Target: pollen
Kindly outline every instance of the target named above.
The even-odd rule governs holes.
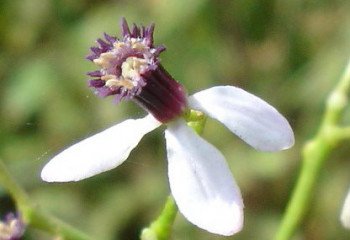
[[[142,50],[146,50],[150,48],[144,44],[140,39],[132,38],[130,40],[131,46],[133,49]]]
[[[125,79],[136,80],[140,77],[140,75],[148,66],[148,61],[145,59],[138,58],[134,57],[129,57],[123,63],[121,67],[122,71],[122,75]]]
[[[132,80],[130,79],[126,79],[123,77],[122,76],[118,78],[114,75],[111,74],[103,76],[100,78],[105,81],[105,86],[110,88],[117,87],[124,87],[130,90],[131,89],[135,86]]]
[[[130,90],[131,89],[135,86],[134,85],[132,81],[128,79],[121,79],[123,78],[119,79],[114,78],[107,80],[105,86],[110,87],[108,88],[119,87],[124,87]]]
[[[94,63],[103,68],[107,68],[111,67],[112,63],[111,62],[115,57],[115,55],[111,52],[104,52],[106,53],[101,53],[100,57],[93,60]]]
[[[118,49],[123,47],[127,45],[125,44],[127,43],[118,41],[114,43],[113,46],[114,48]]]

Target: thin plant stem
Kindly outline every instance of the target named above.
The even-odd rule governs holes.
[[[20,185],[16,182],[7,169],[4,163],[0,159],[0,183],[10,195],[15,202],[16,206],[19,211],[21,216],[26,224],[30,226],[47,232],[66,240],[89,240],[90,238],[86,235],[65,223],[49,215],[41,210],[31,202],[28,196]]]
[[[0,158],[0,183],[10,195],[15,202],[20,211],[24,210],[26,209],[28,204],[27,203],[29,202],[28,197],[24,190],[20,187],[10,174],[2,160]]]
[[[350,86],[350,60],[342,77],[337,85],[330,94],[327,100],[326,107],[322,122],[318,131],[314,138],[312,139],[304,145],[302,153],[302,164],[300,173],[280,226],[276,235],[275,240],[289,240],[293,235],[302,221],[312,200],[318,177],[326,160],[332,151],[338,144],[342,140],[350,138],[350,132],[349,127],[342,127],[338,125],[348,102],[348,93]]]
[[[174,200],[172,196],[169,196],[166,202],[163,210],[157,219],[154,222],[153,221],[149,227],[144,229],[141,234],[141,240],[165,240],[170,239],[171,232],[173,223],[174,223],[177,213],[178,210]]]

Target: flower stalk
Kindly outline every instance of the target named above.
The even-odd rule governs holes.
[[[23,189],[17,183],[10,174],[2,160],[0,158],[0,183],[3,188],[9,193],[15,202],[18,209],[22,212],[27,212],[25,211],[28,207],[28,204],[29,200],[27,195]]]
[[[327,100],[325,111],[321,125],[316,136],[304,145],[302,153],[302,162],[301,171],[289,202],[284,216],[275,238],[275,240],[286,240],[291,239],[301,222],[307,211],[312,199],[318,177],[329,155],[342,140],[350,138],[350,132],[349,127],[344,127],[340,126],[340,120],[347,105],[348,101],[348,94],[350,86],[350,61],[349,61],[345,71],[339,82],[329,96]]]
[[[141,236],[140,240],[165,240],[170,239],[172,227],[173,224],[178,211],[176,204],[172,196],[169,196],[166,202],[163,210],[156,220],[150,224],[150,226],[142,230]]]

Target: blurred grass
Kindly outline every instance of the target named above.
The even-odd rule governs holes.
[[[271,239],[278,225],[299,167],[300,146],[317,130],[323,108],[325,97],[340,76],[350,52],[350,2],[345,0],[300,1],[266,0],[205,1],[201,0],[183,1],[168,0],[122,1],[79,1],[1,0],[0,8],[0,155],[18,180],[27,190],[33,199],[56,215],[89,233],[97,239],[136,239],[142,227],[148,224],[160,211],[168,193],[164,142],[161,129],[145,137],[126,163],[114,170],[81,182],[64,184],[45,184],[38,178],[41,168],[49,158],[66,146],[126,118],[144,116],[143,112],[131,103],[125,103],[115,106],[110,99],[99,99],[87,88],[85,72],[95,69],[92,64],[84,60],[89,48],[102,33],[119,34],[119,20],[124,15],[129,21],[143,24],[156,23],[155,38],[156,44],[165,44],[168,50],[162,54],[162,63],[174,77],[185,85],[190,93],[216,85],[236,85],[268,101],[288,118],[295,131],[297,143],[293,149],[279,153],[260,153],[248,147],[219,124],[210,120],[205,131],[205,137],[222,151],[227,159],[244,195],[246,223],[243,231],[228,239]],[[333,155],[322,175],[314,201],[300,232],[295,239],[346,239],[349,234],[339,224],[338,217],[343,199],[350,184],[348,142]],[[196,228],[179,215],[176,222],[173,239],[224,239]],[[12,209],[7,194],[0,189],[0,214]],[[29,229],[25,239],[52,239],[45,234]],[[348,124],[350,116],[348,111],[343,122]]]

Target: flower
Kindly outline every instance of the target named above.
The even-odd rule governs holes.
[[[10,213],[11,214],[7,214],[4,221],[0,221],[0,240],[18,240],[23,236],[25,229],[25,225],[20,217],[16,217],[14,214]]]
[[[100,70],[88,73],[93,79],[89,81],[89,86],[95,89],[96,94],[103,97],[113,95],[116,102],[123,100],[132,100],[150,113],[144,118],[127,120],[113,126],[66,149],[46,164],[41,174],[42,179],[49,182],[64,182],[81,180],[116,167],[124,162],[144,135],[163,124],[167,127],[165,131],[168,165],[168,172],[171,192],[181,213],[191,222],[201,228],[213,233],[224,235],[231,235],[241,230],[243,223],[243,203],[240,191],[231,173],[223,155],[213,146],[198,135],[186,124],[185,117],[191,109],[199,111],[221,122],[230,130],[254,148],[265,151],[276,151],[289,148],[295,143],[292,129],[286,119],[274,108],[259,98],[241,89],[230,86],[216,86],[187,97],[183,87],[171,77],[160,63],[159,55],[166,47],[153,45],[153,35],[154,25],[139,28],[134,24],[131,31],[123,18],[122,23],[122,40],[105,34],[105,40],[97,39],[99,46],[91,48],[92,52],[87,58],[99,66]]]
[[[341,213],[340,219],[342,224],[345,228],[350,229],[350,189],[345,199],[343,207]]]

